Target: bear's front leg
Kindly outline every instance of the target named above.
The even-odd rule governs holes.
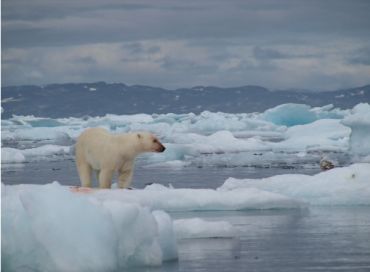
[[[90,166],[86,163],[80,163],[77,163],[77,168],[81,183],[81,186],[84,187],[91,187],[91,174],[92,170]]]
[[[99,182],[100,188],[104,188],[107,189],[111,188],[111,185],[113,174],[114,171],[112,170],[101,169],[99,175]]]
[[[128,188],[130,186],[132,178],[132,170],[120,170],[119,173],[118,184],[119,188]]]

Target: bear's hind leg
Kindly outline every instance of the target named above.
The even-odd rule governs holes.
[[[96,170],[95,172],[97,181],[99,182],[100,170]]]
[[[77,167],[82,187],[91,187],[91,174],[92,170],[90,166],[86,163],[80,163],[76,165],[78,166]]]
[[[130,186],[132,178],[132,170],[126,170],[124,171],[120,171],[119,174],[118,182],[119,188],[128,188]]]
[[[111,188],[111,184],[113,175],[113,171],[111,170],[100,170],[99,177],[99,182],[100,188]]]

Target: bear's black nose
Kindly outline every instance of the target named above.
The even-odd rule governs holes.
[[[160,152],[164,152],[166,148],[162,145],[160,149]]]

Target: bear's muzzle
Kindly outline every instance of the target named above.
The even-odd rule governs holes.
[[[162,145],[160,145],[160,146],[157,150],[157,152],[164,152],[166,148]]]

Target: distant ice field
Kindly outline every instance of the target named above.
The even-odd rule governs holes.
[[[324,107],[314,108],[300,104],[284,104],[261,113],[239,114],[204,112],[198,115],[192,114],[164,114],[108,115],[100,117],[70,118],[53,119],[30,116],[15,116],[6,120],[2,120],[2,163],[4,168],[16,164],[22,164],[38,161],[53,161],[73,159],[74,144],[79,134],[88,127],[103,127],[114,133],[121,133],[135,131],[149,131],[157,135],[166,146],[166,152],[159,154],[147,154],[140,156],[139,160],[143,167],[183,168],[188,167],[246,167],[265,168],[269,167],[282,168],[318,168],[319,161],[324,157],[331,156],[337,165],[347,165],[351,159],[350,153],[352,145],[357,151],[364,150],[364,146],[350,141],[351,129],[351,125],[360,122],[368,122],[366,118],[370,115],[369,104],[360,104],[351,110],[344,110],[336,109],[329,105]],[[362,139],[360,134],[355,137]]]

